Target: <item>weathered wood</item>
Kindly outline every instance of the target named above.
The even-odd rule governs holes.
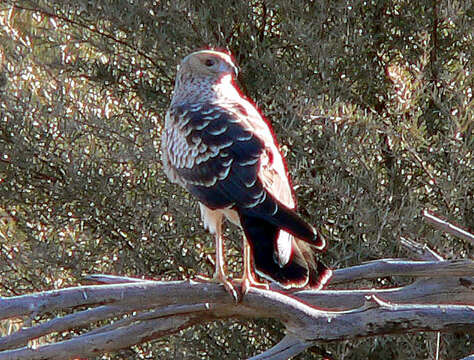
[[[434,213],[430,211],[425,209],[423,212],[423,216],[426,222],[430,223],[430,224],[439,229],[464,240],[474,243],[474,234],[471,233],[464,229],[459,226],[442,219],[434,214]]]
[[[474,276],[474,262],[470,260],[434,261],[409,261],[397,259],[384,259],[368,262],[360,265],[334,271],[333,279],[331,281],[332,284],[347,282],[351,282],[355,280],[368,279],[374,279],[382,277],[394,276],[427,277],[442,277],[465,276]]]
[[[61,311],[72,311],[69,315],[58,317],[0,338],[0,359],[66,359],[72,357],[88,357],[116,350],[172,334],[195,324],[230,318],[274,318],[283,322],[287,329],[287,335],[281,342],[253,359],[284,359],[295,355],[321,341],[338,341],[344,339],[419,331],[451,331],[474,332],[474,269],[472,261],[424,261],[418,262],[390,259],[384,259],[377,261],[335,271],[335,283],[385,276],[391,273],[404,276],[419,276],[415,282],[398,288],[345,290],[299,291],[288,294],[274,290],[251,289],[240,304],[236,304],[220,284],[189,281],[156,281],[104,275],[93,275],[89,279],[107,283],[102,285],[89,285],[0,299],[0,318],[34,317]],[[40,346],[36,348],[23,347],[30,341],[53,333],[86,327],[99,321],[113,320],[113,322],[65,341]],[[77,307],[81,307],[80,311],[73,311]]]

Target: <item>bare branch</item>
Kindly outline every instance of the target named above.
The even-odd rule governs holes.
[[[447,277],[437,279],[421,278],[413,283],[402,287],[382,289],[333,290],[325,290],[319,291],[307,290],[303,290],[292,292],[291,295],[308,303],[316,307],[334,310],[345,310],[359,307],[363,305],[367,297],[373,295],[382,297],[388,301],[393,302],[427,304],[465,304],[474,305],[473,292],[474,278],[469,276],[457,278]],[[103,275],[92,275],[87,278],[91,280],[108,282],[115,281],[122,283],[128,281],[132,282],[137,279],[126,277]],[[350,268],[335,270],[335,274],[339,271],[346,273]],[[408,272],[406,275],[410,276]]]
[[[331,283],[340,283],[353,281],[357,279],[370,279],[397,275],[401,276],[430,277],[465,276],[474,276],[474,262],[469,260],[437,261],[410,261],[395,259],[383,259],[365,263],[361,265],[335,271]]]
[[[365,279],[373,279],[390,276],[431,277],[471,276],[474,276],[474,262],[470,260],[432,261],[411,261],[400,259],[383,259],[372,261],[359,265],[333,271],[333,276],[331,280],[331,284],[345,283]],[[112,275],[96,274],[86,276],[86,280],[108,284],[131,283],[153,281],[149,279],[145,280],[135,278]]]
[[[131,307],[139,304],[156,305],[183,304],[209,302],[229,303],[230,299],[223,295],[221,287],[217,284],[187,281],[166,282],[145,280],[140,282],[121,284],[83,286],[49,291],[36,294],[5,298],[1,302],[0,315],[2,319],[27,315],[34,315],[81,306],[109,303],[117,306],[123,304]],[[375,290],[327,290],[318,292],[319,306],[333,308],[360,306],[360,299],[369,294],[382,292],[384,297],[394,294],[401,294],[408,293],[416,297],[407,299],[400,296],[392,300],[406,302],[414,301],[426,303],[423,299],[431,298],[429,294],[438,296],[442,303],[443,294],[447,294],[445,300],[455,301],[459,295],[461,301],[470,299],[463,290],[468,290],[468,295],[472,285],[472,281],[469,276],[461,277],[454,279],[422,280],[402,288]],[[436,275],[442,269],[446,269],[446,265],[457,268],[458,261],[451,262],[439,262],[439,269],[432,262],[422,262],[419,268],[413,267],[424,275],[423,265],[428,265]],[[307,302],[314,292],[308,290],[293,293]],[[340,271],[346,277],[351,277],[349,269],[353,269],[360,273],[359,266],[335,271],[336,280]],[[459,274],[474,275],[471,271],[459,271]],[[393,263],[381,261],[382,271],[384,264],[391,267]],[[121,277],[101,276],[116,281]],[[473,262],[463,260],[471,269]],[[348,299],[357,298],[357,305]],[[329,303],[325,301],[325,293],[328,297]],[[411,276],[407,268],[405,275]],[[386,274],[386,270],[377,275]],[[341,300],[336,300],[339,295]]]
[[[251,289],[241,304],[221,306],[206,306],[193,308],[189,313],[171,314],[156,318],[148,314],[141,319],[126,326],[98,333],[81,335],[72,339],[32,349],[25,348],[0,353],[0,360],[13,358],[22,359],[42,359],[46,358],[65,359],[73,356],[80,357],[97,355],[101,353],[128,347],[132,345],[171,334],[195,324],[213,320],[232,317],[251,318],[268,317],[280,319],[284,322],[290,335],[283,343],[273,349],[275,358],[297,353],[312,345],[314,341],[331,341],[392,333],[416,331],[453,331],[474,332],[474,310],[473,306],[453,305],[446,306],[434,305],[393,305],[373,296],[360,308],[348,311],[330,312],[319,310],[282,293],[257,289]],[[294,339],[299,339],[299,343]]]
[[[68,309],[79,306],[94,305],[107,303],[116,305],[125,304],[132,306],[146,304],[150,307],[157,305],[183,304],[207,302],[211,299],[219,299],[223,303],[232,303],[231,299],[224,296],[221,288],[216,284],[196,283],[189,281],[172,281],[168,282],[154,281],[145,281],[129,284],[81,286],[26,295],[1,299],[0,319],[9,318],[32,314],[37,315],[58,310]],[[187,299],[191,292],[192,297]]]
[[[26,345],[29,341],[51,333],[69,330],[75,328],[79,328],[87,326],[94,322],[125,314],[130,312],[130,309],[117,306],[109,306],[105,305],[99,307],[76,313],[53,319],[40,325],[24,329],[10,335],[6,336],[0,338],[0,350],[3,350]]]
[[[319,341],[334,341],[359,337],[415,331],[453,331],[474,332],[474,273],[473,262],[468,260],[448,261],[409,261],[385,259],[365,264],[335,271],[335,282],[387,276],[392,274],[421,277],[413,283],[399,288],[350,290],[299,291],[288,294],[273,290],[251,289],[240,304],[235,304],[220,284],[188,281],[166,282],[105,275],[93,275],[87,279],[108,283],[49,291],[35,294],[0,299],[0,318],[43,315],[59,310],[63,311],[85,306],[91,308],[53,319],[0,338],[0,359],[30,359],[88,357],[128,347],[143,342],[169,335],[195,324],[230,318],[257,318],[268,317],[278,319],[284,323],[287,329],[287,336],[279,344],[253,359],[283,359],[297,354]],[[35,349],[20,348],[32,340],[50,334],[87,327],[92,329],[68,340],[41,346]],[[113,319],[112,323],[93,329],[94,322]]]
[[[185,314],[193,312],[209,310],[210,305],[206,303],[207,304],[180,305],[172,305],[156,310],[138,314],[115,322],[109,325],[101,327],[95,330],[90,331],[88,335],[107,332],[118,328],[126,326],[135,322],[140,321],[161,318],[178,315]]]
[[[378,289],[344,290],[328,290],[316,292],[308,290],[295,293],[298,298],[314,306],[321,308],[335,310],[346,310],[362,306],[367,296],[375,296],[380,297],[390,302],[399,303],[440,304],[465,304],[474,305],[474,278],[465,278],[454,279],[450,278],[442,279],[421,279],[409,285],[400,288]]]
[[[248,360],[285,360],[290,358],[300,353],[310,347],[314,345],[315,341],[301,341],[301,339],[293,335],[288,334],[276,345],[265,352],[251,358]]]
[[[162,319],[156,319],[133,324],[127,327],[116,329],[106,332],[93,335],[86,334],[69,340],[63,341],[48,345],[41,346],[35,349],[29,348],[0,352],[0,360],[13,359],[67,359],[79,357],[87,357],[124,348],[156,338],[173,333],[170,329],[174,329],[174,332],[192,325],[189,315],[181,315],[171,318],[166,321]]]
[[[412,240],[407,239],[402,237],[401,240],[401,244],[414,253],[420,260],[435,261],[442,261],[445,259],[429,247],[428,245],[424,244],[422,245]]]
[[[429,223],[433,225],[437,228],[451,234],[452,235],[470,242],[474,244],[474,234],[472,234],[458,226],[448,222],[436,216],[430,211],[425,209],[423,212],[424,219]]]

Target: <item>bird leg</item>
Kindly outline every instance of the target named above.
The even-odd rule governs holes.
[[[238,303],[240,299],[240,296],[238,292],[226,275],[224,270],[225,264],[224,246],[222,232],[222,223],[223,217],[222,213],[208,208],[202,204],[200,204],[201,215],[204,225],[215,237],[216,243],[216,248],[215,271],[212,280],[219,283],[223,284],[226,290],[233,298]],[[203,276],[198,276],[197,280],[208,281],[210,280]]]
[[[223,284],[228,293],[233,297],[236,302],[240,301],[240,297],[237,291],[233,285],[228,279],[225,273],[224,268],[225,260],[223,239],[220,227],[216,233],[216,252],[215,271],[213,277],[214,280],[219,282]]]
[[[267,290],[270,288],[267,284],[258,282],[255,278],[252,269],[252,251],[247,239],[246,239],[244,235],[243,246],[243,276],[241,282],[241,291],[243,296],[248,292],[251,287],[255,287]]]

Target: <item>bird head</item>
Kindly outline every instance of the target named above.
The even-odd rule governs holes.
[[[233,62],[231,56],[225,53],[212,50],[203,50],[194,52],[184,58],[181,63],[178,73],[178,77],[181,74],[187,74],[196,77],[205,77],[217,80],[229,75],[233,78],[237,77],[238,73],[238,69]]]
[[[171,105],[184,102],[191,102],[211,101],[216,98],[237,98],[239,93],[234,85],[234,81],[238,74],[238,70],[230,55],[226,53],[212,50],[200,50],[192,53],[184,58],[180,64],[176,78],[175,88]]]

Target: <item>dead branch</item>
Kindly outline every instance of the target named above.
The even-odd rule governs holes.
[[[474,331],[474,263],[470,261],[406,261],[398,259],[385,259],[335,271],[334,283],[374,278],[393,274],[420,278],[413,283],[397,288],[381,289],[304,291],[287,294],[273,290],[252,289],[240,304],[235,304],[219,284],[188,281],[164,282],[95,274],[89,278],[107,284],[82,286],[0,299],[0,319],[27,317],[31,319],[58,311],[78,311],[49,320],[0,338],[0,359],[62,359],[91,356],[124,348],[146,341],[170,335],[195,324],[229,318],[257,318],[268,317],[278,319],[287,327],[287,336],[278,344],[254,359],[283,359],[293,356],[320,341],[335,341],[352,338],[417,331]],[[47,335],[85,328],[84,333],[71,339],[33,348],[24,346],[30,341]],[[98,321],[116,319],[112,324],[92,328]]]
[[[445,259],[425,244],[420,244],[412,240],[402,237],[401,238],[401,244],[413,253],[417,259],[431,261],[431,260],[438,261],[442,261]]]
[[[131,346],[131,345],[168,335],[195,324],[226,318],[253,318],[268,317],[280,319],[286,325],[288,334],[299,341],[291,347],[301,351],[319,341],[335,341],[344,339],[393,333],[417,331],[474,331],[474,307],[463,305],[399,305],[388,303],[375,296],[369,296],[361,307],[347,311],[324,311],[304,303],[296,298],[274,291],[252,289],[241,304],[235,305],[220,285],[185,282],[174,283],[174,293],[179,295],[178,302],[201,300],[202,295],[207,289],[209,302],[186,306],[171,305],[155,311],[140,313],[114,326],[107,325],[92,332],[64,341],[35,348],[23,348],[10,351],[0,352],[0,359],[43,359],[47,358],[66,359],[72,356],[86,357]],[[145,285],[139,283],[132,286],[121,285],[124,298],[124,303],[137,304],[127,296],[128,292],[136,293],[135,285]],[[86,291],[100,290],[110,285],[102,285]],[[156,289],[144,287],[146,293],[156,293]],[[147,281],[147,285],[156,285],[169,288],[166,283],[151,284]],[[170,300],[156,298],[156,303],[162,303]]]
[[[468,276],[474,272],[474,262],[467,260],[439,261],[409,261],[397,259],[383,259],[365,263],[361,265],[335,271],[331,283],[337,283],[350,282],[362,279],[373,279],[397,275],[402,276],[425,277],[441,277],[464,276]]]
[[[435,227],[452,235],[465,240],[474,243],[474,235],[463,229],[459,226],[442,219],[434,214],[434,213],[430,211],[425,209],[423,212],[423,216],[426,221]]]

